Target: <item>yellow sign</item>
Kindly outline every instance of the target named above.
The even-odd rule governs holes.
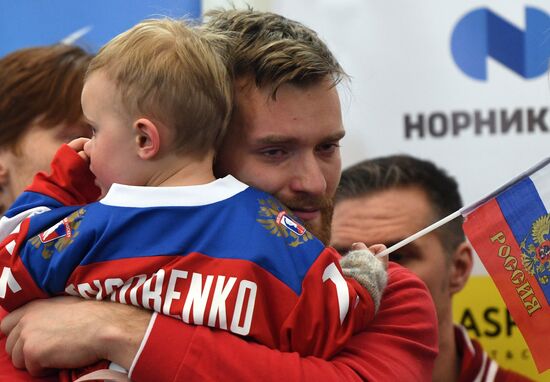
[[[463,290],[453,298],[453,318],[455,322],[465,326],[470,337],[477,339],[488,354],[492,358],[503,368],[514,370],[537,381],[550,382],[550,371],[539,374],[532,359],[528,348],[519,330],[510,315],[495,285],[489,276],[472,276]]]

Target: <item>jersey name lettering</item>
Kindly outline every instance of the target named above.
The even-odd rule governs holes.
[[[151,275],[138,275],[126,280],[118,278],[112,278],[68,285],[64,291],[69,294],[90,299],[104,299],[109,298],[113,301],[151,309],[163,314],[177,318],[187,323],[202,325],[228,330],[236,334],[243,335],[249,334],[251,328],[257,293],[257,284],[253,281],[220,275],[206,275],[199,273],[176,269],[167,270],[161,269]]]

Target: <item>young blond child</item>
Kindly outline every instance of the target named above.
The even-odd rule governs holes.
[[[274,348],[327,358],[335,354],[353,333],[365,327],[374,315],[381,291],[385,273],[381,264],[369,291],[341,274],[338,254],[315,238],[270,195],[247,186],[230,176],[216,180],[212,170],[214,155],[228,122],[232,104],[232,81],[223,57],[231,37],[210,35],[174,19],[144,21],[110,41],[91,62],[82,94],[83,111],[92,128],[93,137],[89,140],[82,138],[62,147],[53,159],[51,175],[40,174],[2,219],[0,227],[1,249],[0,304],[10,311],[33,299],[65,294],[135,305],[197,325],[207,325],[241,335]]]

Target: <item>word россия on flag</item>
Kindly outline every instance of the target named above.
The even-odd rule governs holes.
[[[465,218],[463,226],[465,233],[496,285],[513,318],[527,343],[539,372],[550,369],[550,354],[549,350],[550,336],[550,157],[479,202],[459,210]]]

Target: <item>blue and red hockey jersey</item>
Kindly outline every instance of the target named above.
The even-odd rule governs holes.
[[[33,299],[66,294],[92,299],[105,299],[150,309],[194,325],[206,325],[251,338],[272,348],[328,358],[335,354],[355,332],[364,328],[374,315],[374,305],[370,296],[355,280],[344,278],[339,265],[339,255],[315,238],[270,195],[248,186],[229,176],[204,185],[177,187],[144,187],[113,185],[105,197],[97,202],[82,204],[97,198],[97,192],[86,164],[69,146],[63,146],[52,161],[52,175],[40,174],[0,221],[0,305],[10,311]]]

